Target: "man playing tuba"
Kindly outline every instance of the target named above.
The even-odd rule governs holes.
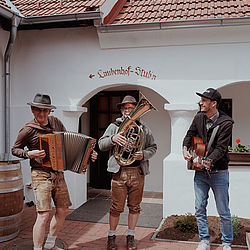
[[[128,220],[127,249],[131,250],[136,248],[134,237],[135,233],[135,229],[139,216],[144,186],[144,179],[145,175],[149,174],[149,160],[156,152],[157,148],[152,133],[149,128],[138,119],[133,121],[132,115],[136,116],[135,112],[137,102],[134,97],[128,95],[124,97],[122,102],[117,104],[117,106],[121,111],[123,117],[117,118],[115,122],[110,124],[98,142],[101,151],[110,151],[110,156],[108,162],[108,171],[113,173],[111,184],[111,197],[110,216],[109,218],[110,228],[108,233],[107,250],[114,250],[118,248],[115,242],[116,234],[116,229],[119,222],[120,215],[124,210],[125,203],[127,198],[127,204],[129,209]],[[141,145],[133,154],[133,161],[128,165],[122,164],[115,156],[117,147],[126,148],[126,150],[132,146],[130,141],[135,139],[127,137],[134,137],[129,133],[127,133],[119,128],[126,119],[130,118],[130,113],[132,122],[128,130],[137,130],[132,127],[138,125],[142,129],[139,136],[143,137],[141,141]]]

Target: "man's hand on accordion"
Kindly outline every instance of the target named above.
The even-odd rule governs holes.
[[[93,149],[91,156],[91,161],[94,162],[95,162],[98,156],[98,153],[94,150]]]
[[[28,153],[27,153],[29,158],[34,158],[43,159],[46,155],[45,150],[30,150],[32,151],[28,151]]]

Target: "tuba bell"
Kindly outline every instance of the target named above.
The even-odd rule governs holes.
[[[134,154],[142,149],[144,134],[142,128],[142,126],[139,126],[135,123],[134,122],[139,118],[146,113],[151,110],[157,110],[146,98],[146,97],[141,94],[141,97],[135,108],[124,120],[119,127],[118,132],[116,133],[122,132],[123,136],[126,137],[127,141],[125,145],[121,146],[117,144],[116,145],[114,149],[114,156],[119,165],[124,166],[130,165],[131,164],[135,161],[134,156]]]

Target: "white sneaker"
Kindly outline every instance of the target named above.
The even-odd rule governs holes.
[[[223,246],[223,250],[231,250],[231,245],[226,244],[224,245]]]
[[[208,240],[201,240],[201,241],[196,249],[197,250],[210,250],[210,244]]]

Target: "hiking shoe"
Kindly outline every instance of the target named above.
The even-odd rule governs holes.
[[[113,236],[108,236],[107,246],[107,250],[117,250],[117,246],[115,242],[116,236],[115,235]]]
[[[127,235],[127,250],[133,250],[137,249],[136,244],[134,238],[135,237],[131,235]]]
[[[210,250],[210,244],[208,240],[201,240],[201,241],[196,249],[197,250]]]

